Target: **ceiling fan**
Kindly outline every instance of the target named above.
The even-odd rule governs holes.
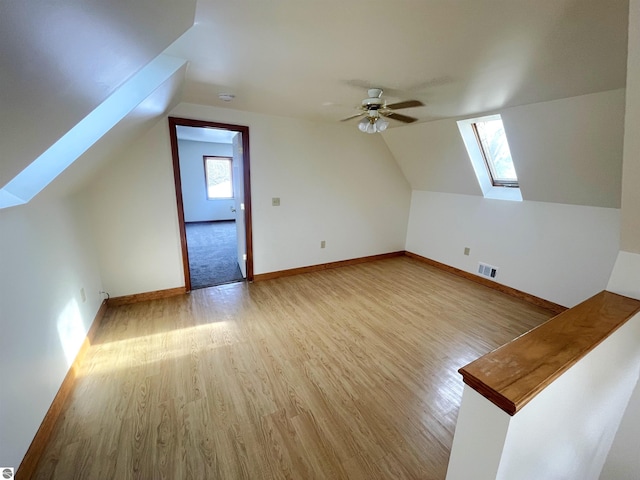
[[[357,125],[362,132],[369,133],[383,132],[388,127],[389,123],[382,117],[386,117],[406,123],[412,123],[419,119],[394,112],[400,109],[424,106],[422,102],[418,100],[409,100],[387,105],[385,100],[382,99],[383,90],[379,88],[368,89],[368,98],[364,99],[358,108],[361,112],[343,119],[340,121],[345,121],[364,116],[364,117]]]

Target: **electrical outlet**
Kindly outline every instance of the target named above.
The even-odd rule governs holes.
[[[468,256],[470,253],[470,249],[469,247],[465,247],[464,250],[464,255]]]
[[[280,206],[280,198],[278,197],[273,197],[272,200],[272,206]]]
[[[320,248],[325,248],[326,246],[326,241],[324,240],[323,239],[320,243]]]
[[[80,289],[81,299],[83,303],[85,303],[87,298],[86,297],[85,289],[83,288]]]

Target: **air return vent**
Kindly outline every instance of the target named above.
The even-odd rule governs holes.
[[[478,270],[478,274],[493,279],[495,279],[497,275],[498,269],[499,268],[483,263],[480,262],[479,265]]]

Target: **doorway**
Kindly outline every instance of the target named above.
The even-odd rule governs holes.
[[[253,279],[250,179],[249,127],[197,120],[169,117],[169,123],[177,203],[186,291],[194,289]]]

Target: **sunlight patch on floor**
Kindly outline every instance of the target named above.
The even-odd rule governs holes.
[[[98,375],[119,370],[136,368],[166,361],[171,361],[190,355],[195,351],[206,351],[234,344],[238,341],[233,321],[219,321],[211,323],[147,335],[133,337],[111,342],[95,343],[91,347],[87,358],[77,376]]]

